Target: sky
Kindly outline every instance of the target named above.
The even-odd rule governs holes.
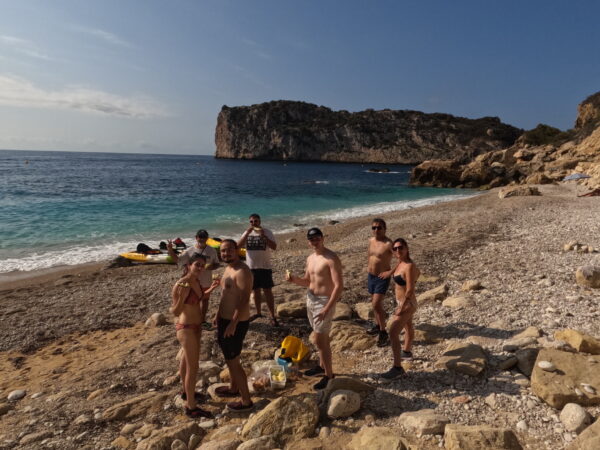
[[[126,0],[0,0],[0,149],[86,151],[177,154],[213,154],[216,119],[222,106],[249,105],[274,100],[298,100],[350,111],[391,108],[447,113],[470,118],[497,116],[506,123],[529,130],[542,122],[565,130],[573,126],[579,102],[600,89],[600,2],[593,0],[566,1],[510,0],[398,0],[394,1],[260,0]]]

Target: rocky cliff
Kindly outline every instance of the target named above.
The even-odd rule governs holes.
[[[539,125],[535,128],[524,133],[511,147],[478,155],[473,161],[467,163],[456,158],[448,158],[428,160],[414,168],[411,178],[411,183],[417,185],[448,187],[480,187],[489,188],[509,184],[544,184],[556,182],[573,173],[584,173],[592,177],[582,183],[593,189],[600,188],[600,91],[584,100],[578,107],[578,114],[574,129],[564,132],[546,125]]]
[[[325,107],[302,102],[286,101],[274,101],[257,105],[236,107],[223,106],[218,118],[215,137],[217,158],[228,158],[274,160],[323,161],[364,163],[392,163],[417,164],[425,160],[436,158],[449,158],[467,162],[477,155],[512,145],[523,130],[504,124],[497,117],[486,117],[478,119],[468,119],[445,114],[427,114],[417,111],[379,110],[369,110],[353,113],[346,111],[334,111]]]

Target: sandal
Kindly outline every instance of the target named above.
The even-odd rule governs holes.
[[[236,402],[227,403],[226,407],[229,411],[236,412],[241,412],[252,411],[254,408],[254,403],[250,403],[249,405],[245,405],[240,401]]]
[[[220,386],[215,389],[215,394],[219,397],[235,397],[240,395],[239,391],[234,392],[227,386]]]
[[[197,402],[203,399],[203,394],[199,393],[200,392],[195,392],[194,396]],[[187,400],[187,395],[184,390],[181,392],[180,393],[180,398],[183,400]]]
[[[212,418],[213,416],[210,412],[197,407],[193,409],[190,409],[186,407],[185,409],[185,413],[187,417],[194,418]]]

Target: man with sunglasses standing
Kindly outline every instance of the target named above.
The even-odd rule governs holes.
[[[261,311],[262,298],[263,294],[271,315],[271,324],[274,326],[279,326],[275,314],[274,298],[272,291],[274,284],[272,276],[271,251],[276,250],[277,246],[273,233],[268,229],[261,227],[261,219],[259,215],[255,213],[249,216],[250,227],[243,234],[238,242],[238,247],[242,248],[246,248],[246,263],[251,270],[254,278],[253,287],[254,301],[257,313],[250,317],[250,322],[262,316]]]
[[[375,320],[375,325],[366,332],[372,335],[378,335],[378,340],[377,344],[380,348],[389,344],[389,338],[386,328],[386,316],[384,306],[384,299],[390,284],[392,254],[392,240],[386,236],[386,223],[382,218],[377,218],[372,221],[371,227],[373,236],[369,239],[368,256],[368,291],[371,297]]]
[[[318,228],[311,228],[307,233],[308,243],[314,252],[307,258],[304,276],[296,276],[287,271],[285,278],[288,281],[307,288],[307,313],[310,324],[314,331],[315,341],[319,354],[321,364],[303,373],[308,376],[322,376],[321,380],[313,386],[315,390],[325,389],[329,381],[334,378],[332,363],[332,355],[329,336],[336,304],[342,293],[343,287],[342,264],[336,253],[324,246],[324,239],[322,231]]]

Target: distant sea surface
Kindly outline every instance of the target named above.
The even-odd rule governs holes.
[[[0,151],[0,273],[23,271],[111,259],[121,252],[133,250],[140,241],[156,248],[161,240],[179,237],[191,245],[197,228],[206,228],[211,236],[238,237],[248,225],[248,214],[256,212],[262,216],[264,225],[277,233],[295,229],[294,224],[321,225],[328,221],[360,216],[375,216],[386,212],[441,202],[474,194],[464,190],[408,187],[411,165],[386,166],[390,173],[371,173],[367,170],[378,165],[219,160],[206,156],[20,151]]]

